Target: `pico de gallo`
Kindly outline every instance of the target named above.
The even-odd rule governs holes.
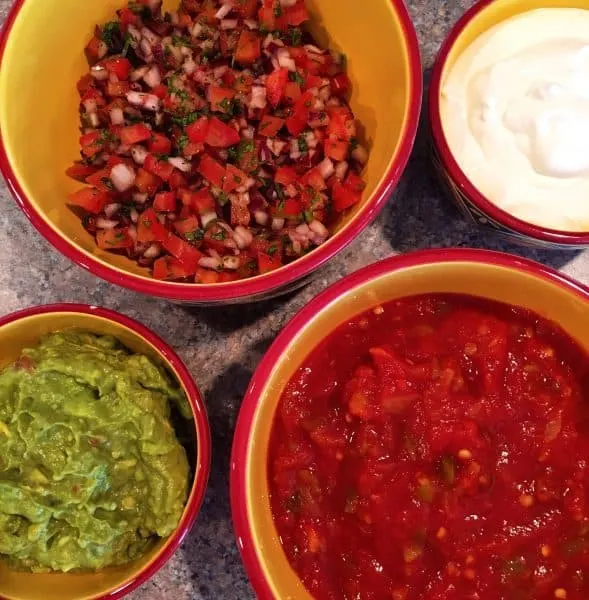
[[[315,599],[426,600],[583,600],[589,598],[589,356],[556,325],[523,309],[461,295],[428,295],[402,299],[379,307],[344,324],[311,353],[287,385],[279,403],[270,442],[268,471],[273,516],[287,558]]]
[[[112,21],[97,27],[85,50],[91,69],[77,84],[81,100],[81,158],[67,172],[69,176],[88,185],[69,195],[68,202],[102,250],[122,253],[150,270],[156,279],[205,284],[231,281],[267,273],[299,258],[325,242],[338,219],[360,201],[365,186],[360,173],[369,156],[356,137],[356,120],[346,100],[350,87],[343,54],[319,48],[303,27],[309,16],[304,0],[182,0],[178,11],[162,14],[162,0],[131,0]]]

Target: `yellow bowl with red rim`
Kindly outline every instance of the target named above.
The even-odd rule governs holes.
[[[353,273],[329,288],[313,300],[289,322],[269,350],[255,372],[242,405],[235,434],[231,463],[231,499],[235,533],[244,564],[258,598],[262,600],[312,600],[289,563],[281,545],[271,512],[268,478],[268,454],[272,425],[283,390],[307,356],[337,328],[362,313],[396,299],[414,295],[444,293],[466,294],[527,308],[546,318],[556,322],[589,353],[589,289],[559,273],[540,264],[511,255],[483,250],[448,249],[421,251],[389,258]]]
[[[192,285],[154,280],[148,271],[127,258],[99,250],[76,216],[66,207],[65,198],[80,186],[65,176],[65,170],[79,155],[79,121],[76,82],[88,69],[83,49],[92,35],[95,25],[112,19],[116,10],[126,4],[126,0],[102,0],[98,2],[74,0],[16,0],[8,16],[0,42],[0,167],[17,202],[38,230],[62,253],[96,275],[116,284],[150,295],[192,303],[231,303],[267,298],[301,285],[307,277],[348,245],[378,214],[398,180],[407,162],[415,137],[421,105],[421,69],[417,39],[403,0],[374,0],[360,4],[355,0],[307,0],[312,16],[312,31],[320,43],[346,52],[353,89],[351,106],[363,126],[362,140],[369,147],[370,156],[365,173],[367,187],[362,200],[341,222],[330,240],[312,253],[276,271],[247,280],[213,285]],[[176,9],[180,0],[165,0],[164,9]]]
[[[145,355],[166,369],[184,391],[191,407],[193,418],[187,432],[191,439],[190,447],[186,448],[189,461],[193,470],[189,496],[181,519],[176,529],[168,538],[160,540],[149,552],[139,559],[122,566],[108,568],[92,573],[66,573],[36,574],[12,571],[0,560],[0,597],[4,600],[115,600],[124,596],[153,576],[171,557],[189,532],[198,514],[206,489],[210,467],[211,445],[209,427],[204,403],[199,391],[187,369],[175,352],[161,339],[138,322],[113,311],[92,306],[72,304],[58,304],[31,308],[0,318],[0,370],[17,359],[22,349],[36,344],[41,336],[54,332],[73,329],[101,335],[112,335],[133,352]]]
[[[519,219],[498,207],[477,190],[461,168],[454,156],[445,136],[440,107],[441,90],[447,75],[459,56],[481,35],[499,23],[523,12],[541,8],[574,8],[589,9],[589,0],[479,0],[460,18],[442,45],[433,70],[429,93],[429,115],[432,131],[434,164],[450,197],[469,221],[482,226],[508,240],[526,246],[559,249],[589,248],[589,232],[563,231],[545,228]]]

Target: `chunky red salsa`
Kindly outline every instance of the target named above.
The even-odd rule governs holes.
[[[557,326],[532,313],[513,307],[460,295],[429,295],[398,300],[362,315],[340,327],[308,357],[284,391],[275,421],[269,455],[269,479],[273,514],[288,560],[316,599],[463,600],[587,600],[589,592],[589,357]]]
[[[126,255],[151,270],[156,279],[207,284],[230,281],[266,273],[298,258],[325,242],[338,218],[360,200],[365,185],[360,175],[368,153],[356,140],[356,121],[346,101],[350,89],[344,55],[317,47],[303,27],[309,16],[304,0],[181,0],[178,11],[162,14],[162,0],[130,0],[113,21],[98,26],[85,51],[92,68],[79,82],[81,127],[81,159],[67,171],[70,176],[88,185],[69,195],[68,203],[81,213],[84,225],[101,249]]]

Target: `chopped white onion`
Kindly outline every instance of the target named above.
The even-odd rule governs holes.
[[[335,171],[333,163],[329,157],[327,157],[318,165],[319,171],[324,180],[326,180],[333,175],[334,171]]]
[[[121,205],[118,203],[112,203],[105,206],[104,210],[105,216],[109,219],[120,209]]]
[[[118,221],[111,220],[100,217],[96,219],[96,227],[100,229],[103,229],[108,230],[113,229],[118,225]]]
[[[238,257],[234,256],[224,256],[223,259],[223,267],[226,269],[232,270],[236,270],[239,268],[240,264],[240,260]]]
[[[135,171],[130,167],[123,163],[115,165],[111,170],[110,177],[115,188],[120,192],[124,192],[131,188],[135,181]]]
[[[280,67],[286,68],[290,71],[295,72],[296,70],[296,65],[295,61],[291,57],[289,52],[286,48],[282,47],[276,51],[276,58]]]
[[[100,125],[100,121],[97,113],[93,112],[94,113],[89,113],[89,117],[91,125],[96,128]]]
[[[268,213],[262,210],[256,210],[254,213],[254,218],[257,224],[263,226],[264,226],[268,223],[269,217]]]
[[[188,60],[184,62],[182,67],[184,71],[187,75],[191,75],[195,72],[198,67],[197,63],[192,59],[188,59]]]
[[[91,67],[91,76],[95,79],[99,81],[104,81],[109,78],[109,73],[104,66],[98,64]]]
[[[218,20],[222,20],[223,19],[230,13],[232,9],[232,4],[229,2],[225,2],[217,12],[215,16]]]
[[[144,253],[143,256],[146,258],[154,258],[158,257],[161,253],[161,247],[157,244],[151,244],[148,248]]]
[[[314,45],[308,44],[303,47],[308,51],[308,52],[321,55],[325,52]]]
[[[285,223],[285,219],[284,218],[274,217],[272,220],[271,228],[275,231],[279,231],[283,228]]]
[[[210,223],[216,220],[217,216],[216,212],[207,212],[201,215],[201,223],[203,228],[208,226],[207,225]]]
[[[251,30],[256,30],[258,29],[258,25],[257,22],[251,19],[244,19],[244,24]]]
[[[132,91],[127,93],[126,97],[129,103],[146,109],[154,112],[158,110],[160,106],[160,98],[152,94],[145,93]]]
[[[161,38],[158,35],[148,28],[144,26],[141,30],[142,37],[149,42],[151,46],[155,45],[159,42]]]
[[[329,236],[329,232],[327,229],[319,220],[315,219],[309,224],[309,229],[320,236],[325,237]]]
[[[115,125],[123,125],[125,120],[124,117],[124,113],[122,109],[117,107],[111,109],[110,114],[110,119],[112,124]]]
[[[238,20],[236,19],[225,19],[221,20],[220,25],[221,29],[225,30],[229,30],[237,28],[238,24]]]
[[[172,157],[167,160],[170,164],[179,170],[184,173],[189,173],[192,169],[192,163],[189,161],[181,157]]]
[[[264,109],[267,105],[267,91],[265,87],[259,86],[252,86],[251,95],[251,99],[249,104],[250,108],[255,108]]]
[[[147,156],[148,152],[146,148],[140,145],[133,145],[130,152],[133,159],[137,164],[143,165]]]
[[[221,267],[222,264],[220,258],[210,257],[203,257],[199,259],[199,266],[206,268],[215,270]]]
[[[151,88],[153,88],[161,84],[162,80],[160,71],[158,66],[154,65],[149,70],[143,77],[146,84]]]
[[[130,81],[134,82],[138,81],[143,78],[146,73],[150,70],[149,66],[145,65],[144,65],[132,71],[129,77]]]
[[[97,110],[97,104],[95,100],[93,99],[88,99],[83,102],[85,110],[88,113],[95,113]]]
[[[201,22],[196,22],[194,26],[191,31],[192,36],[196,38],[200,37],[199,36],[202,32],[204,28],[204,27]]]
[[[345,161],[341,161],[343,162],[338,163],[335,168],[335,174],[338,179],[343,180],[345,177],[347,173],[349,166],[347,162]]]
[[[299,234],[305,235],[309,235],[310,230],[309,226],[305,223],[299,225],[295,228],[295,232]]]
[[[148,199],[148,193],[143,193],[137,192],[132,195],[132,197],[133,201],[137,204],[144,204]]]

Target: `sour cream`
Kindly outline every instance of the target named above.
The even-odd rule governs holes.
[[[440,110],[444,132],[455,159],[475,187],[494,204],[522,220],[553,229],[572,231],[589,231],[589,10],[566,8],[548,8],[526,12],[500,23],[479,37],[457,60],[446,75],[442,85]]]

